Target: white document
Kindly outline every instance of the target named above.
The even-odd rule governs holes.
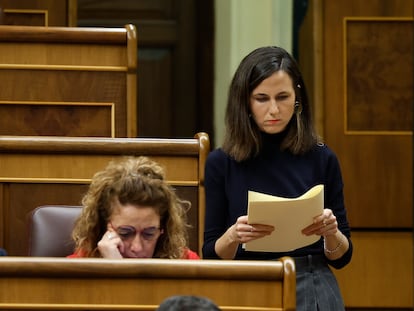
[[[242,246],[248,251],[281,252],[291,251],[314,243],[320,239],[320,236],[315,235],[307,236],[301,233],[301,230],[313,223],[313,218],[323,213],[324,203],[324,196],[323,185],[316,185],[300,197],[294,198],[286,198],[274,196],[252,191],[248,191],[248,220],[249,224],[262,224],[273,225],[275,228],[271,235],[246,243]]]

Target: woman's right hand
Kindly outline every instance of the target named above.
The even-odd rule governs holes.
[[[236,254],[239,245],[254,240],[258,239],[270,234],[274,231],[274,227],[270,225],[258,224],[248,224],[248,216],[244,215],[239,217],[235,223],[216,241],[215,248],[216,253],[220,258],[225,259],[233,259]]]
[[[239,217],[234,225],[230,229],[231,239],[239,244],[248,242],[254,240],[258,239],[271,234],[275,230],[274,226],[262,224],[248,224],[248,216],[244,215]]]
[[[98,249],[103,258],[120,259],[124,257],[121,254],[121,253],[123,247],[123,243],[121,239],[114,230],[113,230],[109,228],[102,237],[102,239],[97,243]]]

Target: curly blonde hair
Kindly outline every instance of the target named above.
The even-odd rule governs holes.
[[[76,222],[72,235],[75,242],[77,252],[81,252],[84,257],[101,257],[96,245],[107,229],[107,225],[113,212],[113,201],[117,200],[123,205],[130,204],[154,207],[161,220],[160,226],[165,231],[159,238],[154,253],[153,258],[181,258],[188,245],[187,220],[186,214],[191,202],[179,199],[172,187],[166,183],[164,169],[157,163],[146,157],[125,157],[118,161],[114,160],[109,163],[105,169],[94,175],[88,190],[82,200],[83,210]]]

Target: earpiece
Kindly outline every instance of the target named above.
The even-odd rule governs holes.
[[[300,101],[295,101],[295,103],[294,108],[295,112],[300,114],[302,111],[302,107],[299,102]]]

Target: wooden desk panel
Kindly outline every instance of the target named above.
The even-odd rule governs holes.
[[[260,261],[188,260],[142,259],[114,260],[98,259],[35,258],[24,257],[2,257],[0,261],[0,308],[18,310],[154,310],[162,300],[173,295],[195,295],[209,297],[224,310],[274,311],[283,310],[294,310],[296,301],[296,281],[294,261],[287,257],[277,261],[266,262]]]
[[[137,137],[137,131],[137,36],[135,26],[126,24],[124,28],[103,28],[12,26],[0,26],[0,85],[0,135],[84,136],[99,137]]]

